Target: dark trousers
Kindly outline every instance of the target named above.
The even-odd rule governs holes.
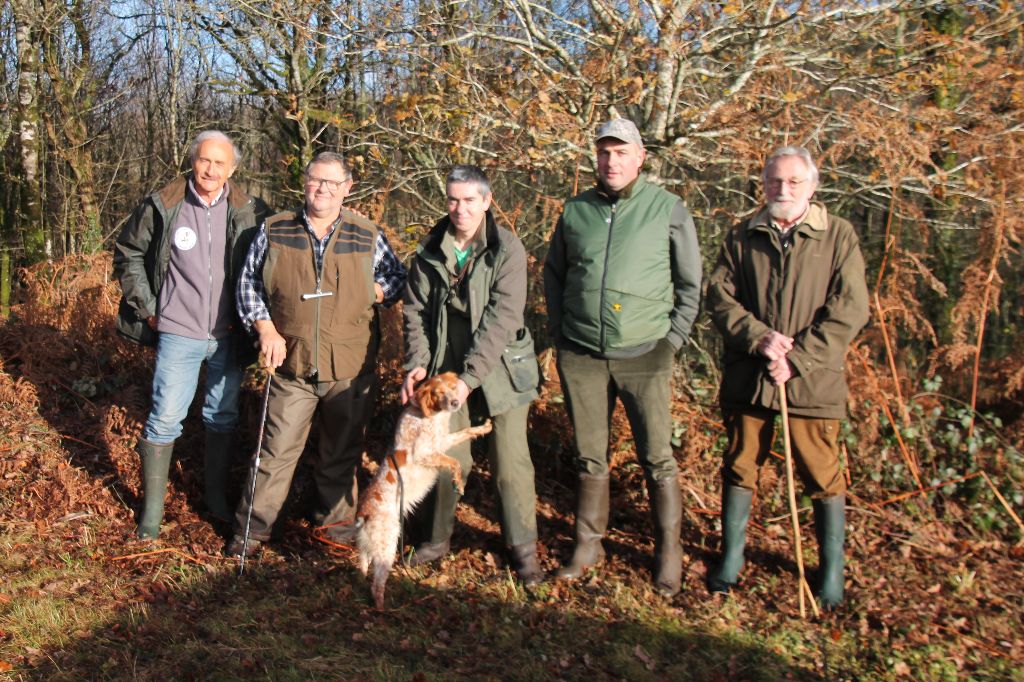
[[[611,422],[616,400],[621,400],[631,426],[639,459],[650,482],[677,476],[678,469],[671,447],[670,386],[674,353],[670,343],[662,340],[649,352],[639,357],[619,360],[597,358],[562,348],[558,353],[558,369],[575,435],[578,454],[577,466],[580,473],[603,476],[609,472],[609,441]]]
[[[249,492],[252,488],[251,472],[236,513],[236,527],[244,530],[250,502],[252,506],[250,537],[263,541],[269,539],[272,528],[287,497],[298,461],[304,449],[314,416],[318,419],[319,435],[318,461],[313,472],[321,510],[325,512],[323,525],[353,521],[357,502],[356,474],[361,458],[366,424],[372,415],[377,377],[371,373],[349,380],[313,383],[301,379],[291,379],[275,376],[271,388],[260,465],[256,475],[255,496],[249,501]]]
[[[537,540],[535,474],[527,442],[527,419],[530,407],[528,403],[492,417],[493,431],[487,437],[488,456],[501,513],[501,527],[505,545],[514,546]],[[439,543],[449,538],[453,530],[455,512],[458,496],[452,486],[450,473],[442,470],[437,484],[416,515],[419,528],[424,529],[431,543]],[[467,481],[473,465],[470,441],[450,449],[447,454],[459,461],[463,481]],[[471,418],[469,406],[477,402],[472,397],[451,419],[450,431],[455,432],[470,426]],[[473,412],[486,417],[486,411],[479,409]]]

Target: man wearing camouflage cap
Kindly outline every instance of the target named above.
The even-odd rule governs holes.
[[[616,397],[622,401],[632,428],[638,456],[645,473],[655,530],[654,585],[661,595],[672,596],[680,590],[682,554],[680,544],[682,503],[677,466],[671,447],[670,386],[674,356],[688,337],[699,308],[701,262],[693,220],[681,199],[650,182],[640,173],[646,154],[638,128],[627,119],[613,119],[601,125],[596,134],[597,184],[567,202],[551,241],[544,272],[550,334],[558,350],[558,368],[575,434],[578,456],[578,494],[573,558],[555,574],[562,579],[577,579],[603,559],[602,538],[606,532],[609,509],[609,430]]]

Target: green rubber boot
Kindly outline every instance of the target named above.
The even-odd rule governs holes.
[[[579,578],[590,568],[600,563],[605,555],[601,542],[606,530],[609,511],[609,478],[607,474],[599,475],[579,474],[578,483],[578,495],[575,528],[576,541],[571,561],[556,571],[556,578],[574,580]]]
[[[229,471],[236,447],[236,435],[234,431],[226,432],[217,432],[206,429],[205,436],[204,471],[205,478],[204,501],[207,510],[214,518],[229,524],[234,516],[233,510],[228,504],[226,494]]]
[[[713,593],[728,593],[737,583],[738,575],[744,564],[745,537],[753,495],[753,491],[742,487],[729,485],[723,489],[722,510],[722,558],[719,564],[708,576],[708,588]]]
[[[833,609],[841,605],[844,599],[844,552],[845,530],[845,495],[838,495],[827,498],[812,500],[815,523],[815,531],[819,546],[820,564],[819,569],[819,603],[827,610]]]
[[[163,514],[165,496],[174,443],[160,444],[152,443],[140,438],[136,447],[141,460],[143,481],[143,508],[136,535],[141,539],[154,539],[158,536]]]
[[[682,517],[682,496],[677,477],[673,476],[648,484],[655,530],[655,568],[653,582],[658,593],[665,597],[671,597],[680,592],[683,554],[680,542]]]

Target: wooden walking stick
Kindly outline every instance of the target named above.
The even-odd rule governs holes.
[[[796,499],[787,400],[785,383],[780,383],[779,388],[779,394],[787,484],[797,566],[798,570],[798,583],[799,605],[801,618],[806,618],[805,593],[810,597],[810,601],[815,617],[820,617],[819,609],[808,584],[805,578],[802,550],[801,536]]]

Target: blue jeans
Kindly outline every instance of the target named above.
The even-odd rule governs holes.
[[[237,365],[233,338],[199,340],[161,332],[158,339],[152,395],[152,407],[143,430],[143,438],[154,444],[167,444],[177,439],[182,431],[182,425],[196,392],[200,367],[205,360],[207,364],[204,401],[202,413],[204,424],[209,431],[229,432],[234,430],[238,420],[238,402],[243,370]]]

